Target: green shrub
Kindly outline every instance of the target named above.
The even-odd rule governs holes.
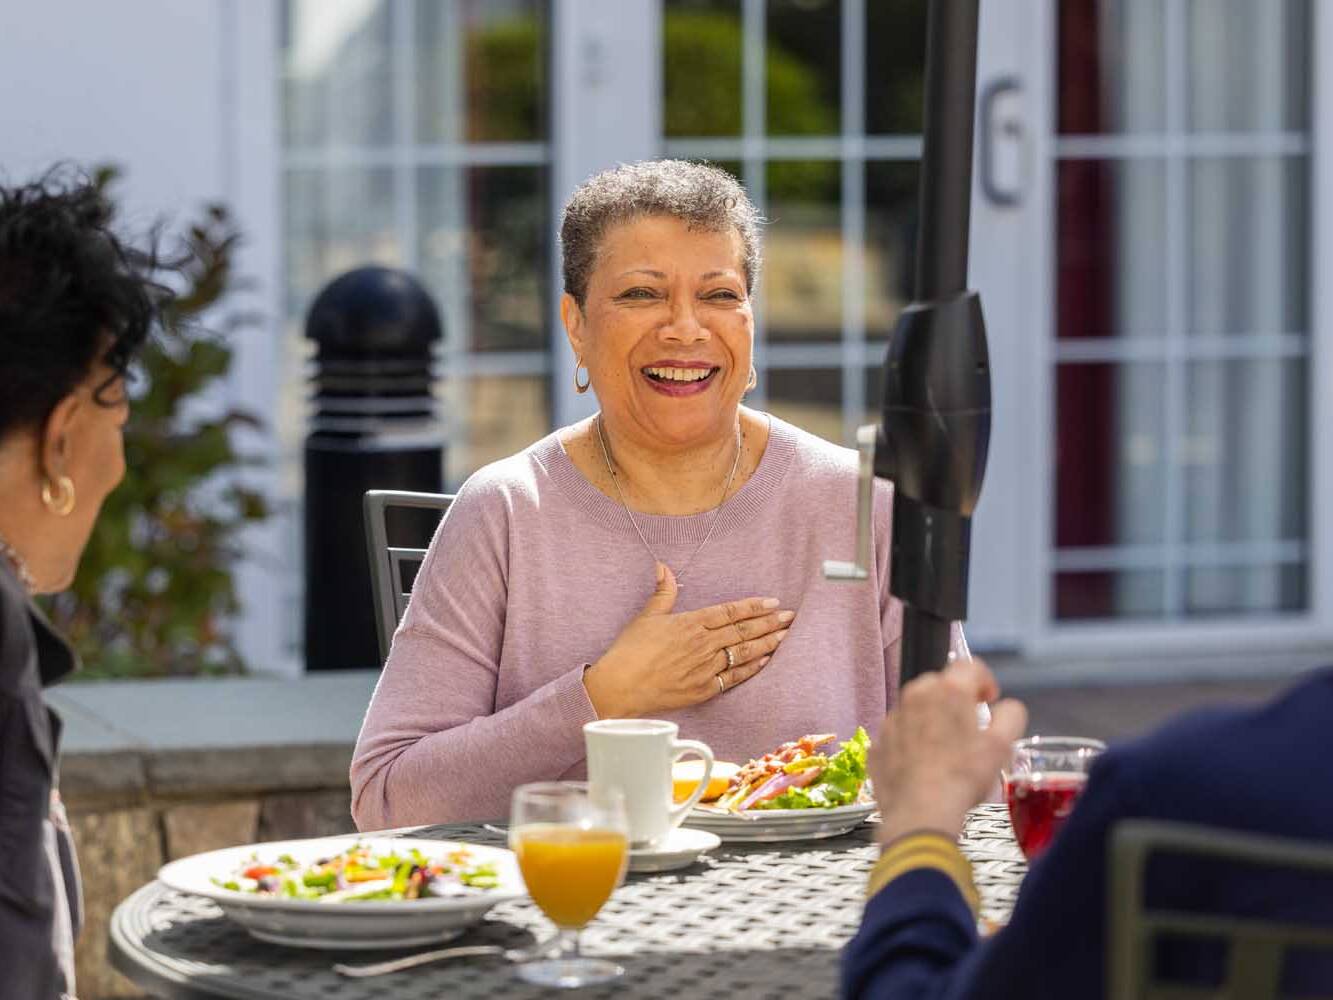
[[[85,678],[141,677],[242,672],[244,666],[228,626],[240,606],[231,570],[240,558],[239,531],[247,523],[267,517],[267,503],[259,493],[239,483],[238,471],[256,461],[239,454],[233,437],[240,426],[260,427],[255,415],[236,410],[221,412],[204,394],[228,375],[234,354],[228,338],[254,322],[253,317],[226,314],[226,295],[237,287],[232,258],[240,237],[225,207],[210,204],[182,236],[186,249],[178,272],[168,281],[179,293],[136,363],[132,415],[125,432],[127,477],[105,502],[72,588],[50,599],[46,607],[54,623],[73,643],[83,659]],[[115,171],[106,167],[96,175],[103,188],[115,178]]]

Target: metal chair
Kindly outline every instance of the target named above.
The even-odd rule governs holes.
[[[1278,997],[1285,955],[1293,949],[1327,954],[1333,960],[1333,928],[1252,917],[1227,916],[1203,912],[1148,909],[1145,905],[1145,875],[1149,857],[1160,852],[1226,862],[1250,863],[1258,867],[1333,875],[1333,846],[1164,821],[1128,820],[1118,824],[1112,836],[1107,1000],[1264,1000]],[[1165,936],[1177,941],[1192,939],[1224,943],[1228,949],[1224,979],[1220,985],[1196,987],[1158,980],[1155,967],[1156,943]]]
[[[426,548],[392,546],[389,542],[388,511],[394,509],[438,510],[442,517],[454,499],[454,495],[383,490],[371,490],[364,494],[363,503],[372,589],[381,660],[387,659],[392,637],[408,603],[412,582],[404,577],[404,567],[411,566],[414,575],[426,553]]]

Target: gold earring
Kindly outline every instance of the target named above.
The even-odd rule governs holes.
[[[755,367],[751,365],[749,373],[749,378],[746,384],[745,389],[747,392],[754,389],[757,385],[758,380],[757,371]]]
[[[576,366],[574,372],[574,386],[577,394],[583,394],[587,392],[591,384],[590,371],[585,381],[580,382],[579,373],[581,367],[586,369],[580,357],[576,361]]]
[[[56,478],[56,484],[60,491],[59,498],[53,497],[50,480],[44,480],[41,489],[41,498],[44,505],[53,513],[61,517],[67,516],[74,510],[76,502],[75,488],[71,478],[63,475]]]

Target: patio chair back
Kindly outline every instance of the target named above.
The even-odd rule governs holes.
[[[406,608],[415,574],[426,553],[426,548],[390,545],[388,514],[391,509],[408,509],[438,511],[442,517],[454,499],[453,495],[384,490],[372,490],[365,493],[363,501],[367,544],[381,662],[387,658],[393,634]],[[404,576],[409,569],[412,576]]]
[[[1118,824],[1112,835],[1108,973],[1108,1000],[1264,1000],[1278,997],[1285,956],[1292,950],[1317,953],[1333,961],[1333,928],[1254,917],[1226,916],[1203,912],[1150,909],[1145,904],[1145,875],[1149,858],[1156,853],[1250,864],[1270,870],[1281,869],[1333,876],[1333,846],[1164,821],[1128,820]],[[1222,942],[1228,949],[1224,979],[1219,985],[1193,987],[1157,979],[1155,965],[1157,943],[1162,939]]]

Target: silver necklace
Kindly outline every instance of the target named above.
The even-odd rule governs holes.
[[[36,583],[25,561],[17,551],[4,537],[0,535],[0,554],[9,562],[16,574],[21,584],[29,594],[35,593]]]
[[[680,580],[713,534],[721,509],[733,482],[738,468],[742,451],[742,441],[740,427],[738,420],[736,434],[736,455],[717,505],[713,510],[707,531],[699,544],[679,571],[674,571],[678,589],[683,589]],[[664,561],[658,558],[646,538],[626,501],[617,476],[612,464],[602,426],[602,419],[600,411],[595,419],[598,436],[607,470],[615,487],[617,495],[646,551],[653,558],[655,563]]]

